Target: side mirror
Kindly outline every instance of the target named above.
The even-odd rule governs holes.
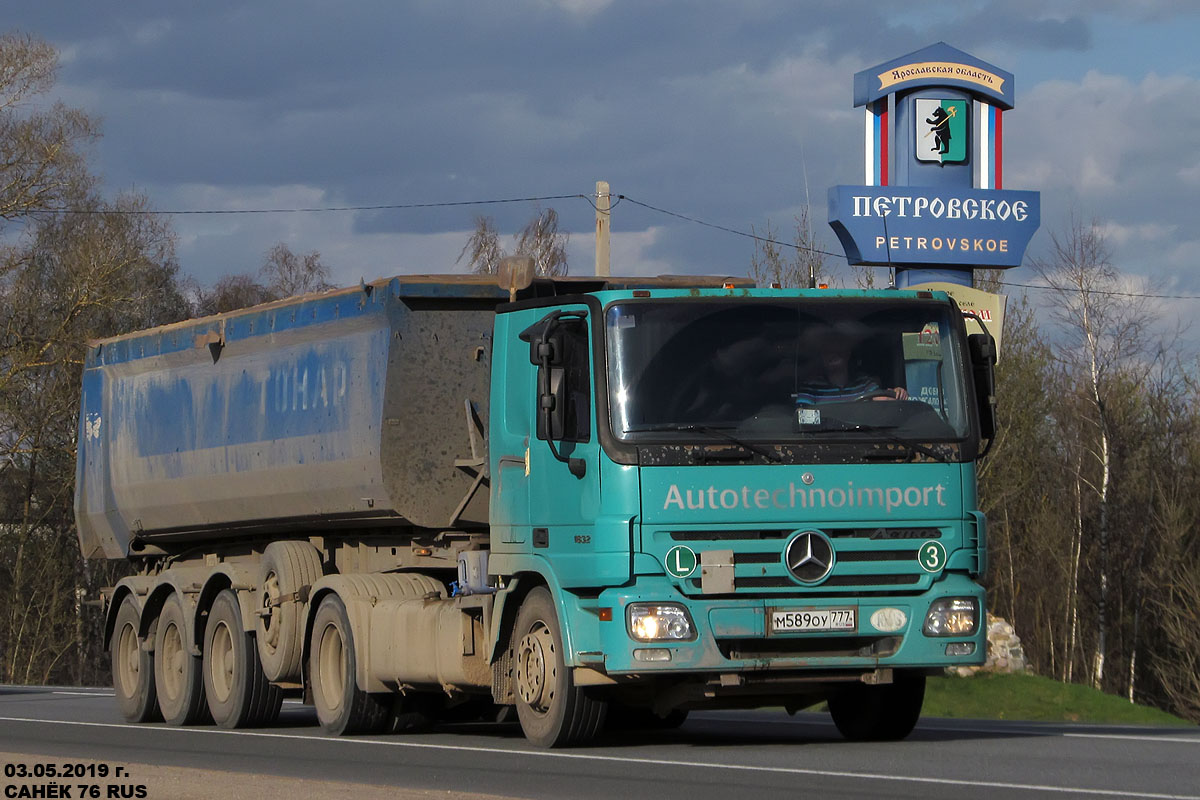
[[[977,401],[981,436],[989,441],[987,447],[980,456],[985,455],[995,437],[997,429],[997,404],[995,392],[994,366],[996,362],[996,351],[994,338],[989,333],[968,334],[968,347],[970,354],[975,392]]]
[[[571,402],[572,393],[578,395],[582,388],[583,396],[587,398],[588,374],[586,315],[582,312],[556,311],[524,330],[519,337],[530,344],[530,362],[538,366],[537,381],[537,437],[546,441],[556,459],[566,463],[572,475],[581,479],[587,470],[584,459],[564,457],[555,446],[555,440],[585,441],[589,432],[577,429],[580,424],[588,425],[586,400],[582,409],[577,402]]]

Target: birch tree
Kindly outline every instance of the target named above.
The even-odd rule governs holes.
[[[1065,232],[1051,234],[1050,254],[1031,263],[1056,296],[1052,312],[1065,338],[1062,361],[1079,404],[1078,412],[1082,425],[1074,477],[1081,496],[1076,523],[1082,535],[1084,528],[1082,497],[1085,493],[1094,506],[1095,520],[1087,523],[1092,530],[1096,556],[1096,636],[1091,658],[1092,684],[1100,688],[1104,683],[1110,624],[1110,520],[1113,467],[1113,420],[1110,406],[1111,394],[1118,376],[1134,377],[1144,369],[1141,360],[1146,355],[1149,338],[1150,309],[1146,298],[1124,290],[1119,274],[1111,262],[1111,252],[1098,225],[1073,220]]]
[[[566,248],[569,241],[569,234],[559,230],[559,217],[554,209],[538,209],[533,218],[513,237],[515,241],[514,255],[531,257],[534,261],[535,274],[540,277],[560,277],[568,274],[569,266]],[[507,254],[500,242],[500,236],[492,218],[478,215],[475,219],[475,228],[459,255],[458,264],[466,259],[468,267],[476,274],[495,274],[500,262]]]

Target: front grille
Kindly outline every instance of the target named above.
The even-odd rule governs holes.
[[[835,574],[820,584],[821,587],[878,586],[890,586],[911,585],[919,582],[920,576],[915,574],[907,575],[839,575]],[[735,588],[799,588],[799,583],[786,576],[771,576],[763,577],[752,576],[748,577],[735,577]],[[700,580],[693,579],[691,584],[699,590],[701,584]]]
[[[780,562],[781,556],[781,552],[770,551],[766,552],[734,553],[734,565],[751,564],[772,564]]]
[[[675,541],[738,541],[761,540],[781,540],[789,536],[794,531],[788,530],[713,530],[709,531],[670,531],[670,538]]]
[[[918,554],[917,550],[909,550],[878,550],[856,551],[843,551],[838,553],[838,560],[846,563],[855,562],[902,561],[915,561]]]
[[[805,658],[846,658],[857,657],[878,658],[892,655],[900,648],[901,636],[829,636],[823,635],[788,638],[738,639],[718,639],[717,644],[722,654],[730,659]]]
[[[775,596],[783,592],[801,593],[806,596],[838,595],[863,597],[898,592],[916,593],[926,588],[933,577],[919,566],[917,544],[921,541],[943,538],[943,531],[933,527],[854,527],[838,528],[819,526],[819,530],[833,541],[836,560],[832,574],[819,584],[806,586],[793,577],[784,563],[784,547],[800,528],[772,529],[767,528],[657,531],[655,535],[662,543],[688,543],[701,558],[701,567],[712,566],[719,568],[732,554],[733,578],[732,593],[763,591]],[[703,593],[704,580],[699,569],[681,583],[687,594]],[[709,594],[730,594],[728,577],[714,579],[715,571],[709,573]],[[715,555],[713,561],[705,560],[703,554],[709,551],[726,551],[726,555]]]
[[[927,527],[913,528],[889,528],[875,527],[866,528],[823,529],[832,539],[845,538],[862,538],[877,541],[883,540],[930,539],[936,539],[941,538],[942,533],[940,529]]]
[[[820,528],[832,539],[864,539],[874,541],[899,540],[924,540],[941,538],[942,534],[941,529],[928,527],[912,528],[825,528]],[[726,529],[669,531],[669,537],[675,541],[726,541],[781,540],[789,537],[798,529],[752,529],[730,530]]]

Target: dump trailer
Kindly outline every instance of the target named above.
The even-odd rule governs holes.
[[[504,287],[479,276],[405,276],[91,342],[85,362],[78,439],[76,514],[83,555],[129,562],[131,574],[103,593],[116,699],[126,720],[245,727],[271,724],[285,695],[304,696],[329,734],[396,731],[437,719],[515,713],[528,739],[547,747],[583,743],[609,727],[678,725],[691,709],[781,706],[793,712],[825,700],[841,733],[852,739],[902,739],[920,717],[926,674],[983,661],[986,527],[976,499],[975,463],[995,434],[991,338],[968,327],[954,302],[942,292],[756,289],[743,280],[692,277],[531,279],[509,269]]]

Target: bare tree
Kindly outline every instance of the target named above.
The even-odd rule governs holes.
[[[97,136],[95,122],[83,112],[57,103],[41,109],[27,107],[30,99],[45,93],[53,85],[57,68],[57,53],[51,45],[32,36],[11,33],[0,36],[0,220],[15,220],[30,212],[63,207],[64,201],[85,180],[84,163],[79,145]]]
[[[288,297],[308,293],[325,291],[335,287],[328,281],[329,269],[321,262],[320,253],[315,250],[306,254],[297,255],[282,241],[272,247],[266,255],[260,274],[269,289],[279,297]]]
[[[554,209],[539,210],[533,218],[514,237],[516,245],[515,254],[533,257],[536,275],[544,277],[565,276],[568,272],[568,259],[566,249],[570,234],[559,231],[559,217]],[[501,259],[507,255],[500,243],[500,238],[492,218],[478,215],[475,219],[475,228],[457,259],[460,264],[465,257],[472,272],[479,274],[495,274]]]
[[[536,215],[516,236],[516,255],[533,257],[536,275],[544,277],[554,277],[565,276],[568,272],[568,262],[566,250],[570,235],[559,231],[559,218],[555,209],[549,208],[544,210],[539,209]]]
[[[752,226],[751,231],[755,236],[755,248],[751,258],[749,276],[760,286],[778,285],[784,288],[810,287],[825,281],[825,255],[811,226],[808,206],[804,206],[794,219],[795,227],[791,245],[780,242],[770,220],[766,224],[762,235]]]
[[[473,273],[480,274],[494,274],[504,254],[499,242],[499,236],[492,218],[480,215],[475,218],[475,229],[458,257],[459,264],[465,256]]]
[[[73,199],[71,213],[38,217],[29,244],[10,268],[0,293],[0,479],[8,505],[0,522],[0,559],[9,567],[0,577],[0,637],[3,641],[2,676],[9,681],[77,680],[85,664],[81,652],[97,656],[97,637],[85,635],[96,620],[88,621],[78,598],[100,577],[82,561],[75,538],[72,508],[80,377],[86,340],[185,317],[188,305],[175,286],[174,236],[165,218],[146,215],[143,197],[123,197],[111,205],[82,194]]]
[[[223,275],[210,289],[194,288],[195,297],[193,311],[193,316],[204,316],[232,311],[280,299],[280,294],[256,281],[253,276],[244,274]]]
[[[35,101],[53,87],[58,57],[51,46],[29,35],[0,35],[0,229],[5,243],[0,248],[0,681],[97,681],[100,620],[80,602],[82,594],[111,579],[108,570],[84,563],[74,533],[72,507],[80,376],[86,339],[182,318],[187,304],[177,289],[173,234],[166,218],[146,214],[146,199],[131,194],[107,203],[95,194],[96,181],[88,174],[82,146],[98,135],[94,122],[80,110]]]

